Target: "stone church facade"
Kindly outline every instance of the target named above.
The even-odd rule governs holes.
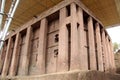
[[[95,70],[105,72],[114,72],[115,70],[114,56],[112,48],[112,43],[110,38],[104,27],[100,21],[92,15],[92,14],[80,1],[76,0],[71,0],[69,1],[65,0],[54,7],[44,12],[35,18],[32,19],[16,30],[8,35],[4,43],[3,49],[0,56],[1,58],[1,63],[0,68],[1,76],[20,76],[33,75],[50,74],[48,73],[64,72],[78,70]]]

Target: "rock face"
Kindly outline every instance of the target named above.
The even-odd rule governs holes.
[[[46,74],[42,75],[38,76],[40,75],[36,76],[28,76],[24,77],[26,76],[22,77],[14,77],[0,78],[0,80],[120,80],[120,75],[114,74],[110,74],[98,71],[72,71],[68,72],[64,72],[58,73]]]
[[[119,49],[116,53],[115,55],[114,53],[115,59],[116,71],[116,72],[120,74],[120,51]]]

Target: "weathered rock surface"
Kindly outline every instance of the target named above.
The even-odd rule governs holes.
[[[0,80],[120,80],[120,75],[116,74],[104,73],[105,72],[93,71],[72,71],[68,72],[63,72],[59,73],[47,74],[43,75],[31,76],[22,76],[12,77],[0,78]]]
[[[117,54],[114,54],[115,58],[116,71],[116,72],[120,74],[120,50],[115,53]]]

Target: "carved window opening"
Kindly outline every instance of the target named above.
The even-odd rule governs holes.
[[[55,42],[58,42],[59,40],[59,34],[56,34],[55,37]]]
[[[54,52],[54,57],[57,57],[58,55],[58,49],[55,49]]]
[[[66,7],[67,11],[67,16],[68,18],[71,14],[70,5],[69,5]]]

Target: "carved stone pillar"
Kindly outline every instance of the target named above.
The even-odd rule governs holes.
[[[18,64],[19,56],[18,57],[20,48],[19,44],[20,40],[20,33],[17,33],[14,47],[13,52],[11,64],[10,69],[9,75],[11,76],[15,76],[17,71]]]
[[[7,42],[5,41],[2,49],[0,53],[1,53],[0,58],[0,64],[1,62],[0,67],[0,73],[2,73],[2,71],[5,59],[7,46]]]
[[[25,49],[24,54],[24,58],[23,56],[24,62],[23,60],[21,70],[23,71],[21,75],[28,75],[29,62],[30,58],[30,51],[31,45],[30,47],[31,43],[31,41],[30,43],[31,39],[32,30],[31,26],[27,28],[27,31],[25,41],[25,47],[24,51]]]
[[[83,11],[79,6],[78,11],[78,16],[79,27],[78,30],[79,28],[78,32],[79,30],[78,35],[79,40],[78,38],[79,42],[79,56],[78,56],[80,63],[79,61],[80,65],[80,69],[83,70],[88,70],[88,55],[85,51],[85,39],[84,28],[83,15]],[[83,62],[84,59],[84,64]]]
[[[46,42],[47,36],[47,31],[48,25],[47,27],[48,23],[46,18],[43,18],[41,21],[40,27],[39,38],[39,42],[38,53],[38,57],[37,66],[39,70],[39,74],[44,74],[45,72],[45,61],[46,59],[45,60],[46,56],[45,58],[46,54],[46,44],[47,40]]]
[[[80,69],[80,61],[78,55],[79,57],[78,47],[79,43],[78,45],[78,32],[77,19],[77,8],[75,3],[71,3],[70,7],[71,9],[71,61],[69,62],[71,62],[70,66],[70,70]]]
[[[112,41],[110,39],[109,43],[110,47],[110,50],[111,54],[110,52],[111,56],[112,67],[112,71],[115,72],[116,71],[115,62],[114,56],[113,49]]]
[[[5,59],[4,66],[3,64],[2,76],[6,76],[7,75],[10,63],[10,59],[12,55],[12,50],[11,49],[13,42],[12,38],[9,38],[8,43],[6,54]]]
[[[97,53],[98,63],[98,70],[100,71],[104,71],[103,62],[102,48],[102,47],[101,43],[102,45],[101,41],[100,28],[99,23],[96,23],[95,27],[97,28],[95,29],[96,35],[96,43],[97,47],[96,45],[97,49]]]
[[[109,71],[112,71],[112,67],[111,56],[110,48],[109,43],[108,36],[107,34],[106,39],[107,51],[108,58],[109,66]]]
[[[93,21],[92,17],[89,17],[88,20],[88,36],[89,42],[88,40],[89,46],[89,51],[90,65],[90,70],[97,70],[96,59],[95,46],[94,33],[93,25]]]
[[[104,30],[102,30],[102,45],[104,58],[105,71],[108,72],[109,68],[109,64],[108,60],[107,49],[106,43],[105,34]]]
[[[59,36],[59,45],[58,58],[58,62],[57,71],[68,71],[68,32],[65,21],[67,13],[66,8],[67,7],[65,7],[61,9],[60,12],[60,18],[59,25],[60,23]]]

